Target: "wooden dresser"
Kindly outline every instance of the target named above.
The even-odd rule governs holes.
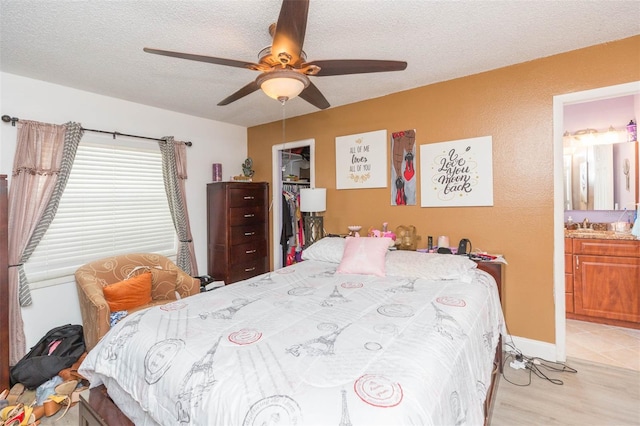
[[[208,273],[215,280],[221,280],[228,284],[252,277],[267,272],[269,268],[269,254],[268,207],[268,183],[215,182],[207,185],[208,268]]]

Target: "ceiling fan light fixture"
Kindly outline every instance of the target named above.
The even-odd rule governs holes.
[[[267,96],[280,101],[284,101],[292,99],[298,96],[309,84],[309,79],[304,75],[294,71],[283,70],[281,71],[272,71],[261,74],[256,80],[256,82]]]

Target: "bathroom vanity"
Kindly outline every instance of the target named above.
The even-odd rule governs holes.
[[[567,318],[640,329],[640,241],[630,234],[623,234],[610,231],[565,231],[565,294]]]

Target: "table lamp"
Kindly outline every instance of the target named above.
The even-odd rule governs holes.
[[[323,217],[317,213],[326,211],[326,188],[302,188],[300,191],[300,211],[309,214],[304,216],[305,247],[309,246],[323,237]]]

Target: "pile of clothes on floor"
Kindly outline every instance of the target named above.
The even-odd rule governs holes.
[[[17,426],[38,425],[43,416],[51,417],[62,411],[55,420],[62,418],[71,406],[78,402],[80,393],[88,388],[89,382],[77,372],[86,355],[82,326],[68,324],[51,330],[15,365],[10,370],[12,387],[0,392],[0,426]]]

